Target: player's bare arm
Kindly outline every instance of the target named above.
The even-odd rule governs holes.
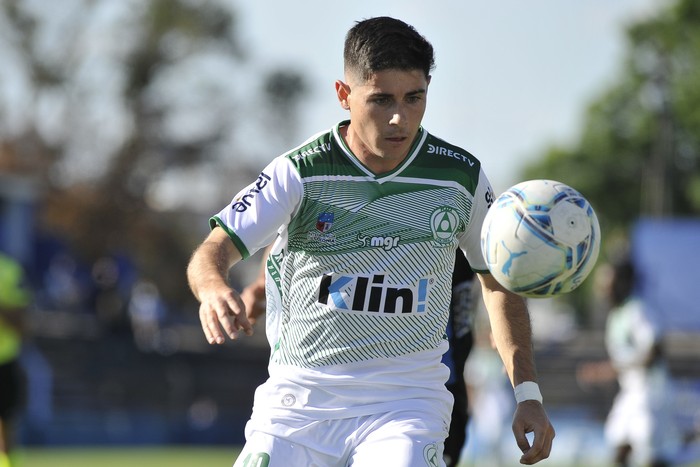
[[[478,274],[482,286],[483,298],[487,309],[495,343],[498,351],[502,359],[511,382],[514,387],[525,381],[536,381],[537,377],[531,343],[531,327],[529,315],[524,298],[509,291],[499,284],[491,274]]]
[[[479,274],[484,302],[488,311],[493,337],[498,351],[503,361],[513,387],[527,381],[536,382],[537,378],[532,347],[530,321],[525,299],[505,289],[489,274]],[[517,404],[512,426],[516,441],[523,454],[520,460],[522,464],[531,465],[549,457],[555,432],[541,403],[536,400],[526,400]],[[531,446],[525,435],[534,432],[534,438]]]
[[[229,269],[236,263],[242,259],[241,253],[237,250],[224,230],[218,227],[213,229],[205,240],[194,252],[187,269],[188,282],[193,293],[200,303],[199,316],[203,331],[208,342],[212,344],[222,344],[225,340],[224,332],[232,339],[237,339],[238,331],[242,330],[249,335],[253,334],[252,327],[246,316],[245,306],[238,293],[229,286],[227,276]]]

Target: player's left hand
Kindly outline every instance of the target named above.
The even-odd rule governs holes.
[[[245,306],[247,319],[251,325],[254,325],[258,318],[265,313],[266,308],[265,285],[264,280],[254,282],[244,288],[240,295],[241,299]]]
[[[541,403],[534,400],[527,400],[517,404],[512,425],[513,432],[518,446],[523,453],[520,459],[521,464],[531,465],[549,457],[555,432]],[[529,433],[534,433],[534,438],[531,446],[526,436]]]

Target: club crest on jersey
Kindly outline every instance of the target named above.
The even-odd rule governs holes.
[[[334,220],[334,214],[330,212],[322,212],[318,217],[316,224],[316,229],[321,232],[325,233],[330,230],[333,224]]]
[[[331,212],[323,212],[319,214],[315,225],[315,229],[308,232],[307,236],[309,241],[331,244],[336,242],[335,233],[329,232],[332,227],[334,220],[334,214]]]
[[[421,313],[425,312],[431,279],[427,278],[419,279],[414,285],[397,285],[385,283],[386,274],[375,274],[369,277],[337,274],[324,274],[321,278],[317,302],[339,311],[380,313],[389,315]]]
[[[447,245],[451,243],[459,229],[460,221],[456,209],[449,206],[443,206],[438,208],[431,214],[430,225],[434,240],[441,245]]]

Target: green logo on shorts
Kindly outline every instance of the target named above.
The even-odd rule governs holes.
[[[429,467],[439,467],[440,464],[438,456],[438,446],[434,443],[426,445],[423,452],[426,463]]]
[[[261,452],[256,454],[251,453],[247,455],[243,462],[243,467],[268,467],[270,462],[270,457],[267,453]]]

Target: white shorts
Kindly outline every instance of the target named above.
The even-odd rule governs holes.
[[[233,467],[418,467],[444,467],[443,454],[443,444],[447,433],[444,419],[435,412],[407,410],[343,419],[314,421],[303,427],[297,426],[293,433],[283,438],[249,428],[245,429],[247,441]]]
[[[617,446],[628,444],[632,447],[633,455],[643,463],[656,459],[662,459],[671,460],[680,445],[680,437],[673,419],[673,414],[670,407],[670,396],[665,394],[661,395],[662,400],[655,399],[646,391],[629,391],[621,390],[615,399],[605,425],[605,436],[610,445]]]

